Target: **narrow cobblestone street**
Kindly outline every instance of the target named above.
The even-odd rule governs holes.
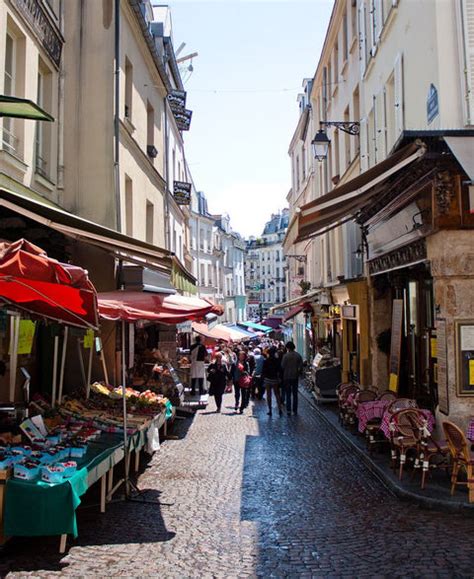
[[[166,442],[139,480],[140,488],[147,489],[146,498],[159,497],[161,506],[117,503],[109,506],[106,514],[101,516],[91,509],[80,511],[79,518],[80,537],[62,558],[57,552],[58,538],[13,540],[3,554],[0,569],[2,576],[50,576],[62,573],[71,576],[239,577],[243,576],[360,577],[472,577],[474,565],[474,517],[465,515],[422,510],[392,496],[335,437],[303,398],[298,417],[267,417],[265,403],[259,403],[242,416],[235,414],[230,405],[233,399],[227,395],[223,414],[213,414],[213,404],[196,416],[183,439]]]

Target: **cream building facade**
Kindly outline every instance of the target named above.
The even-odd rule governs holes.
[[[474,171],[468,160],[473,158],[474,8],[473,0],[336,0],[322,51],[312,82],[309,103],[300,109],[300,120],[290,147],[294,183],[289,194],[291,219],[284,250],[307,256],[308,269],[305,273],[312,285],[313,326],[315,338],[328,339],[334,354],[341,358],[343,381],[349,378],[383,387],[400,387],[404,395],[413,395],[432,408],[463,422],[473,407],[464,376],[456,329],[474,317],[473,302],[465,296],[472,292],[472,268],[464,268],[464,278],[459,262],[471,259],[472,250],[456,258],[456,248],[473,247],[469,205]],[[311,154],[310,184],[304,183],[302,154],[321,128],[329,140],[326,158],[317,162]],[[388,356],[382,342],[387,332],[396,332],[391,316],[396,309],[396,300],[403,304],[408,317],[402,325],[401,352]],[[445,368],[441,350],[428,352],[425,345],[442,339],[450,360]],[[321,290],[331,289],[330,306],[322,307]],[[436,383],[437,369],[442,367],[442,382]],[[352,124],[354,135],[342,130]],[[451,247],[451,259],[446,254],[446,247]]]

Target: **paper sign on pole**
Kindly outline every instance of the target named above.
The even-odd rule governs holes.
[[[36,326],[36,322],[29,320],[20,320],[19,325],[18,349],[17,354],[31,354],[32,350]],[[10,349],[9,353],[11,354],[11,342],[10,345]]]
[[[93,347],[94,341],[94,332],[92,329],[88,329],[84,337],[84,343],[83,341],[84,349],[90,349]]]
[[[398,376],[395,374],[391,373],[390,375],[389,386],[389,390],[392,391],[396,393],[398,390]]]

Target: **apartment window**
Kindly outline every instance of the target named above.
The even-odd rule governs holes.
[[[12,96],[15,95],[15,81],[16,53],[16,45],[15,38],[7,32],[6,38],[5,55],[4,84],[4,94]],[[3,120],[2,145],[4,149],[13,154],[17,153],[18,145],[18,140],[14,133],[14,119],[6,117]]]
[[[349,47],[348,30],[347,13],[344,13],[343,19],[342,36],[342,51],[343,63],[344,63],[348,60],[349,52]]]
[[[207,266],[207,277],[208,285],[211,286],[212,286],[212,266],[213,265],[209,264]]]
[[[52,132],[52,123],[38,122],[36,126],[35,168],[35,172],[48,179],[51,174],[51,152],[52,144],[51,140]],[[38,66],[37,89],[37,102],[39,106],[48,112],[52,110],[52,92],[53,88],[52,73],[40,58]]]
[[[124,115],[127,119],[131,121],[132,117],[132,111],[133,81],[133,66],[127,57],[125,59],[125,104]]]
[[[125,207],[126,229],[126,234],[132,238],[134,234],[133,225],[133,186],[132,181],[126,174],[125,179]]]
[[[332,73],[331,58],[330,58],[326,68],[327,72],[327,75],[326,82],[329,88],[329,90],[327,90],[327,98],[326,96],[327,102],[331,97],[332,93],[333,79]],[[328,101],[326,105],[327,107],[328,105]]]
[[[357,87],[353,94],[352,119],[350,120],[360,121],[360,109],[359,90]],[[360,136],[358,135],[355,137],[351,137],[351,142],[352,152],[351,159],[355,158],[359,152],[360,148]]]
[[[153,243],[154,239],[154,207],[153,203],[152,203],[147,200],[146,205],[146,241],[149,243]]]
[[[200,285],[203,286],[205,285],[205,266],[204,264],[200,264]]]
[[[177,180],[176,177],[176,151],[177,150],[173,149],[172,154],[172,177],[173,175],[172,181]]]
[[[375,165],[376,161],[376,145],[375,147],[376,141],[375,137],[376,135],[375,118],[374,109],[372,108],[368,116],[368,150],[369,166]]]
[[[204,230],[201,228],[200,227],[199,234],[199,249],[202,251],[204,251]]]
[[[337,42],[334,47],[333,56],[333,79],[332,94],[335,94],[334,93],[338,87],[339,73],[339,48]]]
[[[300,166],[299,157],[297,154],[296,159],[296,187],[299,188],[300,180]]]
[[[351,135],[345,132],[343,133],[344,145],[344,168],[347,169],[351,162]],[[344,121],[349,123],[350,119],[350,114],[349,107],[347,107],[344,112]]]
[[[357,1],[355,0],[351,0],[351,34],[352,38],[351,45],[353,42],[354,44],[357,39]]]
[[[177,252],[177,233],[175,229],[173,232],[173,233],[172,251],[176,254]]]
[[[334,133],[333,141],[334,143],[334,171],[333,175],[335,180],[340,178],[340,152],[339,137],[340,133],[337,129]],[[337,185],[337,182],[332,184]]]
[[[302,154],[302,178],[303,182],[305,181],[306,177],[306,150],[304,146],[303,145]]]
[[[210,232],[208,232],[207,241],[207,250],[210,254],[212,251],[212,233]]]
[[[147,100],[147,154],[153,158],[155,157],[153,150],[155,143],[155,112],[153,107]]]

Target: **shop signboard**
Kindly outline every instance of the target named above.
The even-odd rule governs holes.
[[[185,91],[177,90],[172,90],[167,96],[168,103],[173,113],[178,112],[185,109],[186,103],[186,98],[187,94]]]
[[[456,344],[456,373],[458,394],[461,396],[474,395],[474,319],[468,320],[455,320]]]
[[[173,113],[178,129],[182,131],[187,131],[190,127],[192,115],[192,110],[183,109]]]
[[[436,356],[437,360],[436,365],[436,378],[438,390],[438,399],[439,411],[445,415],[449,415],[449,401],[448,390],[447,367],[447,347],[446,324],[446,319],[437,319],[436,324]]]
[[[403,300],[399,299],[395,299],[393,302],[392,315],[391,338],[390,358],[389,369],[389,389],[395,392],[398,392],[398,386],[400,363],[403,319]]]
[[[173,181],[173,196],[175,200],[178,205],[189,205],[191,201],[191,183],[189,183],[178,181]]]

